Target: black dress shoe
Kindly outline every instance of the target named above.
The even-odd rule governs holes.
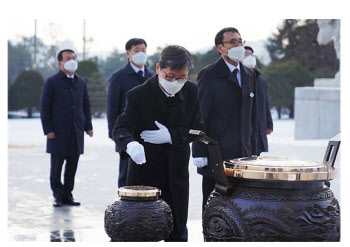
[[[60,198],[56,198],[53,204],[54,207],[61,207],[63,203],[62,204],[62,199]]]
[[[80,206],[80,202],[73,201],[75,200],[72,198],[66,198],[63,202],[63,204],[73,206]]]

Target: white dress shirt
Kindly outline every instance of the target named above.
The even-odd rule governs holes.
[[[74,75],[76,74],[71,75],[71,76],[67,74],[65,75],[69,78],[70,78],[74,79]]]
[[[226,64],[231,72],[231,73],[236,69],[238,69],[238,71],[236,75],[237,79],[239,83],[239,86],[242,87],[241,84],[242,86],[241,81],[241,75],[239,63],[238,62],[238,66],[236,67],[233,65],[229,63],[225,60],[224,60]]]
[[[138,68],[130,62],[131,67],[133,68],[136,73],[137,73],[141,70],[143,74],[142,75],[144,78],[145,76],[145,67],[144,66],[140,69]]]

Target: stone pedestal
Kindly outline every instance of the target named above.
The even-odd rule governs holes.
[[[299,87],[295,88],[295,140],[314,139],[328,139],[334,136],[340,132],[340,82],[339,78],[319,78],[314,80],[314,87]]]

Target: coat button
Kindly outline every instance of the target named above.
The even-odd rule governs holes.
[[[184,137],[183,136],[183,140],[186,140],[188,138]]]
[[[73,109],[75,109],[75,105],[73,105]]]

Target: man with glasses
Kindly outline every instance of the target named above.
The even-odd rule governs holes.
[[[243,58],[245,53],[244,44],[240,34],[236,28],[231,27],[225,28],[218,32],[215,38],[215,46],[221,57],[214,63],[209,65],[200,71],[198,75],[197,82],[201,111],[204,123],[204,132],[210,137],[218,141],[223,160],[228,160],[243,157],[249,157],[256,155],[257,125],[256,82],[254,72],[246,67],[240,62]],[[215,182],[211,168],[208,164],[208,155],[207,146],[199,141],[194,141],[192,148],[193,161],[197,168],[197,172],[203,176],[202,184],[203,202],[202,207],[203,213],[208,197],[214,188]]]
[[[129,91],[126,98],[126,107],[123,113],[118,119],[113,131],[114,139],[121,157],[130,157],[127,179],[127,185],[138,185],[153,186],[161,189],[161,198],[168,203],[172,211],[174,219],[174,230],[165,241],[187,241],[188,237],[186,223],[187,225],[189,186],[189,177],[188,166],[190,155],[190,144],[195,138],[189,135],[189,129],[203,130],[203,124],[201,117],[196,85],[188,80],[189,71],[193,63],[191,54],[184,47],[172,45],[165,48],[161,53],[159,63],[156,64],[156,75],[151,78],[141,85]]]
[[[125,44],[126,55],[128,59],[128,63],[122,68],[113,73],[113,74],[109,80],[108,94],[107,99],[107,109],[108,131],[109,138],[112,138],[112,131],[117,119],[125,107],[126,93],[131,89],[139,85],[140,85],[155,74],[155,73],[144,65],[147,63],[147,56],[146,52],[147,48],[147,44],[144,39],[136,38],[132,38]],[[129,159],[128,158],[124,159],[120,156],[119,165],[118,188],[122,187],[126,185],[128,163]]]

